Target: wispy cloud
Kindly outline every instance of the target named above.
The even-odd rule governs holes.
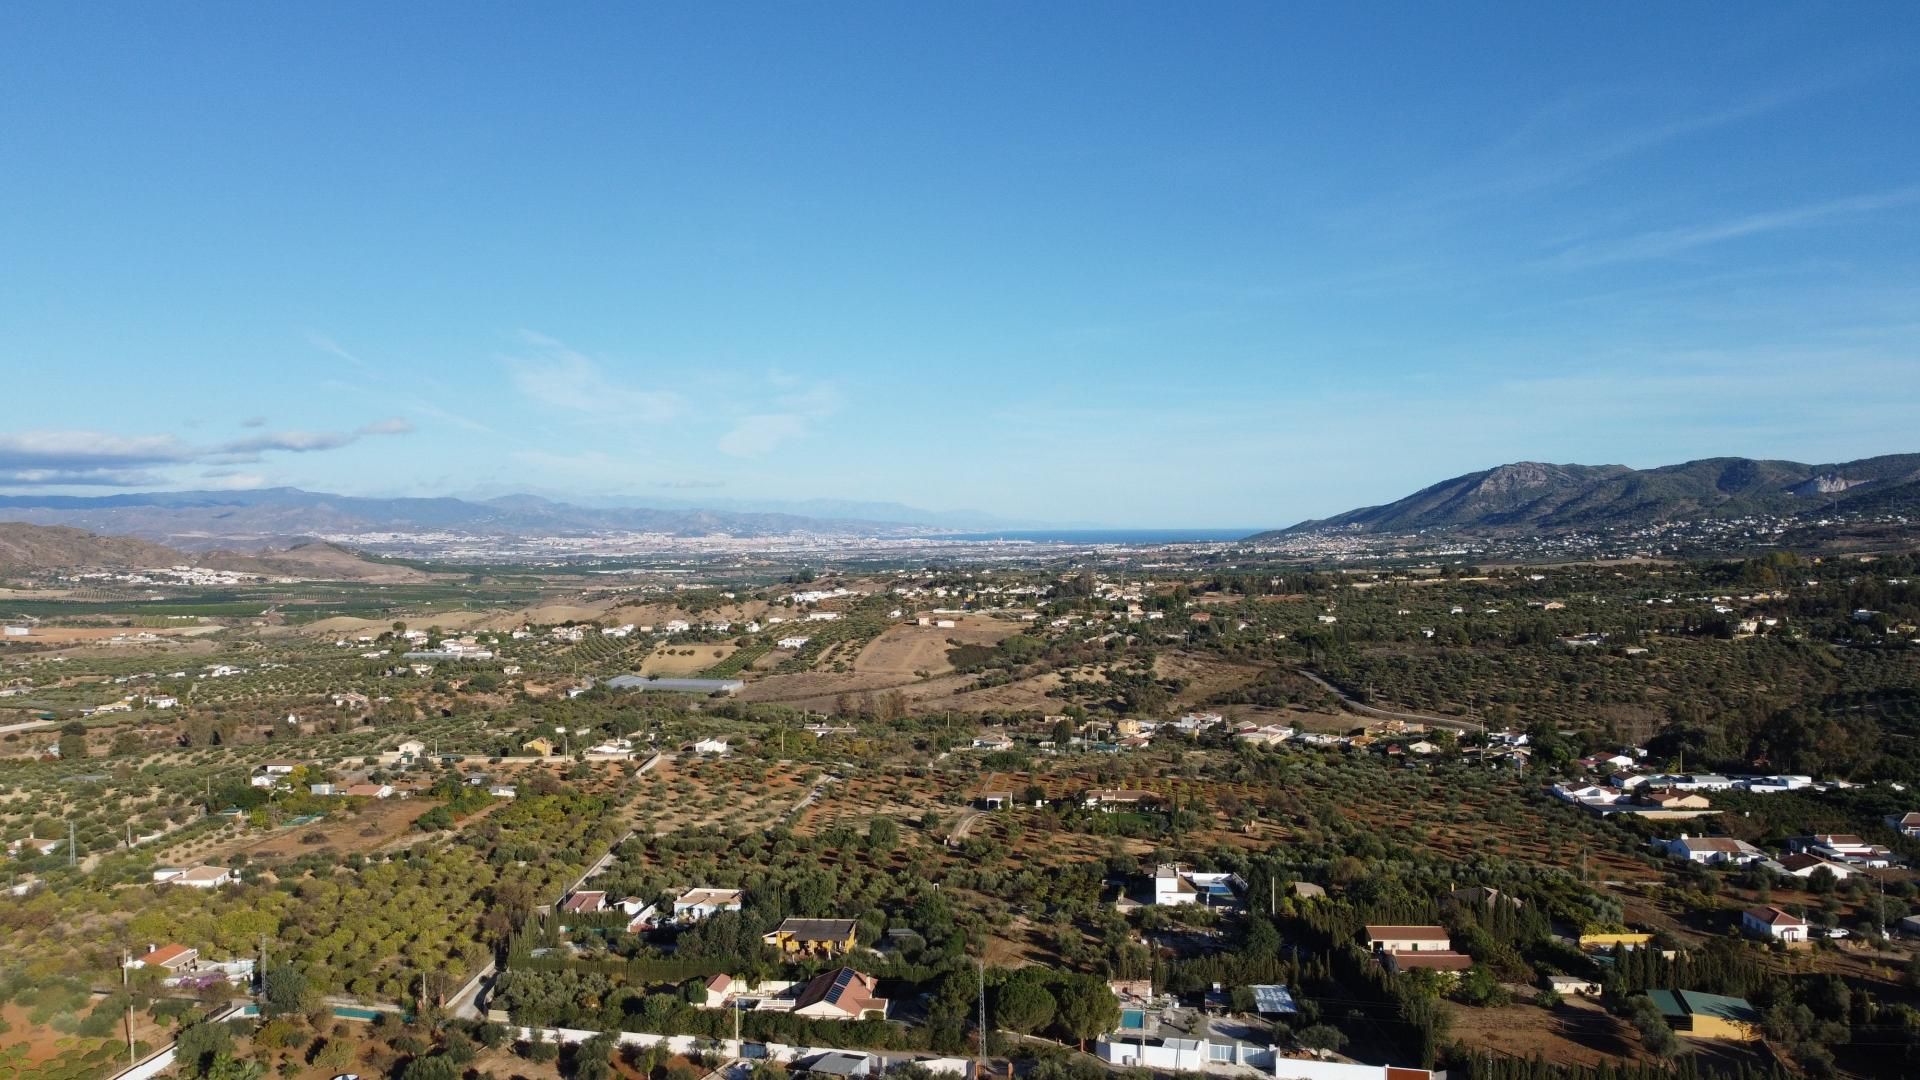
[[[415,425],[403,417],[392,417],[386,419],[374,421],[357,428],[357,434],[363,436],[394,435],[413,433]]]
[[[349,365],[364,383],[358,383],[336,378],[324,380],[323,385],[357,394],[378,394],[392,399],[396,393],[434,393],[438,383],[434,380],[396,379],[392,373],[368,362],[327,335],[310,331],[308,341],[314,348]],[[404,406],[411,413],[452,424],[470,431],[488,434],[498,434],[493,428],[469,417],[423,399],[405,401]],[[366,383],[388,388],[379,390],[369,389]]]
[[[807,432],[807,423],[803,418],[793,414],[757,414],[740,418],[731,429],[719,438],[718,447],[722,452],[735,457],[758,457],[766,455],[784,443],[804,436]]]
[[[1472,204],[1501,205],[1507,200],[1581,182],[1597,172],[1694,137],[1753,120],[1838,87],[1855,76],[1844,79],[1820,79],[1729,104],[1666,115],[1632,127],[1604,130],[1594,121],[1597,114],[1622,112],[1623,99],[1632,96],[1626,88],[1595,88],[1568,94],[1543,104],[1503,138],[1423,178],[1417,187],[1392,200],[1395,212],[1424,215]]]
[[[1835,219],[1877,213],[1920,203],[1920,184],[1885,191],[1759,212],[1718,221],[1640,233],[1608,241],[1597,241],[1568,248],[1547,259],[1549,265],[1563,269],[1579,269],[1617,263],[1668,258],[1704,247],[1753,236],[1813,226]]]
[[[501,357],[515,389],[528,399],[556,409],[594,416],[619,417],[648,422],[662,422],[683,413],[685,402],[679,393],[662,389],[645,389],[620,383],[609,377],[599,362],[557,340],[532,331],[523,331],[521,337],[527,348],[522,354]]]
[[[777,370],[769,373],[768,382],[776,391],[772,397],[773,409],[740,416],[716,444],[721,452],[733,457],[748,458],[765,456],[786,443],[807,437],[815,423],[839,411],[842,399],[838,389],[829,382],[809,383]]]

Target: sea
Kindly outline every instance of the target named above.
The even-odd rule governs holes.
[[[947,534],[942,539],[970,541],[1007,541],[1080,545],[1097,544],[1128,545],[1147,545],[1177,543],[1213,543],[1243,539],[1264,530],[1258,527],[1245,528],[1078,529],[1044,530],[1009,530],[994,532]]]

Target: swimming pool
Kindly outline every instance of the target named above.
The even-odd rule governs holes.
[[[1143,1029],[1145,1025],[1145,1012],[1141,1009],[1122,1009],[1120,1013],[1120,1025],[1121,1029],[1136,1030]]]

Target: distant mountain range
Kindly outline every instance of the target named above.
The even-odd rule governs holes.
[[[66,526],[139,538],[189,550],[275,547],[321,535],[372,532],[418,533],[441,532],[487,536],[590,535],[618,532],[655,532],[681,536],[726,535],[763,536],[800,532],[827,535],[904,534],[927,530],[924,524],[691,508],[581,507],[533,495],[510,495],[479,501],[450,498],[371,498],[276,488],[245,491],[179,491],[98,496],[0,495],[0,520]]]
[[[1669,522],[1760,514],[1811,517],[1842,513],[1920,512],[1920,454],[1902,454],[1820,465],[1744,458],[1714,458],[1642,470],[1620,465],[1587,466],[1521,462],[1455,477],[1388,504],[1363,508],[1257,535],[1261,539],[1335,530],[1369,533],[1408,533],[1425,530],[1496,534],[1552,533],[1637,527]]]

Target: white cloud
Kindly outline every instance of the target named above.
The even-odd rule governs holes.
[[[164,484],[164,480],[156,474],[137,470],[97,469],[17,468],[0,468],[0,488],[71,486],[140,487]]]
[[[670,420],[684,411],[685,403],[681,395],[670,390],[637,388],[616,383],[606,375],[599,363],[552,338],[529,331],[521,334],[531,353],[501,358],[517,391],[527,398],[553,408],[596,416],[621,417],[650,422]]]
[[[33,431],[0,435],[0,468],[46,468],[60,470],[86,470],[185,462],[196,456],[193,449],[171,435],[121,436],[89,431]]]

